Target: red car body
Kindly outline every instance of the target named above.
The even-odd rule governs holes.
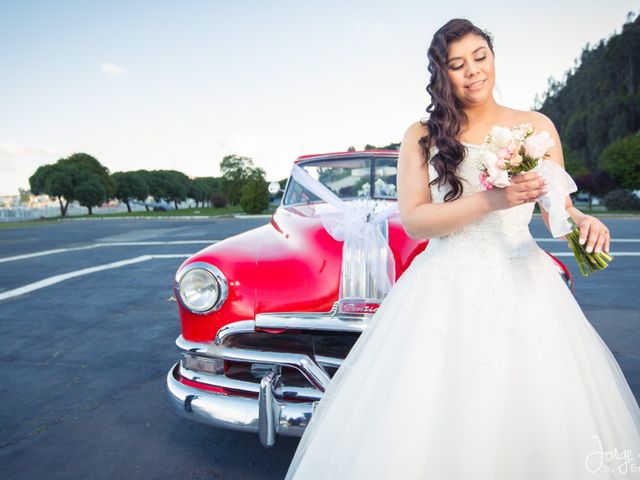
[[[374,298],[338,298],[344,243],[334,239],[322,225],[318,215],[334,208],[325,202],[287,204],[286,198],[294,182],[290,177],[281,203],[267,224],[212,244],[187,259],[177,270],[174,287],[179,307],[181,334],[175,342],[182,357],[167,373],[166,392],[171,409],[181,416],[215,426],[257,433],[264,446],[273,446],[278,435],[301,436],[313,413],[313,409],[333,376],[382,300]],[[385,221],[385,235],[394,257],[396,279],[400,277],[415,257],[428,246],[428,241],[408,238],[396,212]],[[218,285],[218,299],[214,308],[199,312],[189,308],[189,295],[199,296],[197,288],[180,286],[191,269],[195,284],[203,278]],[[311,161],[336,162],[351,158],[383,159],[388,165],[397,160],[397,150],[369,150],[358,152],[343,152],[299,157],[296,161],[300,166]],[[570,272],[559,260],[547,252],[555,261],[559,273],[573,292]],[[180,288],[191,289],[187,294]]]

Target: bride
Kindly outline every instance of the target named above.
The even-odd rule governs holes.
[[[536,201],[546,190],[545,181],[534,171],[513,177],[509,187],[485,189],[479,180],[476,162],[480,144],[493,125],[508,127],[530,122],[537,132],[546,130],[555,141],[547,157],[564,169],[560,138],[551,120],[541,113],[517,110],[497,104],[492,93],[495,80],[494,54],[491,35],[464,19],[452,19],[434,34],[428,53],[431,76],[427,89],[432,99],[428,119],[411,124],[405,132],[399,155],[397,181],[399,212],[404,229],[411,238],[430,238],[427,248],[419,254],[391,289],[332,379],[305,430],[287,472],[286,479],[336,479],[531,480],[640,479],[640,409],[615,358],[589,322],[553,266],[553,261],[536,243],[528,228]],[[566,213],[577,223],[588,249],[609,251],[610,233],[601,221],[576,209],[566,195]],[[545,224],[549,227],[547,212],[542,209]]]

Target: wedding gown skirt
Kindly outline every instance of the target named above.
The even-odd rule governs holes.
[[[308,424],[289,467],[286,479],[308,480],[317,479],[525,480],[640,479],[640,409],[618,364],[559,275],[552,259],[537,245],[528,228],[535,204],[528,203],[506,210],[496,211],[449,235],[431,239],[424,252],[420,253],[394,285],[333,377]],[[473,145],[468,144],[468,154],[459,168],[466,195],[481,189],[473,161]],[[431,185],[432,201],[443,201],[444,192]],[[437,172],[429,165],[430,178],[435,178]]]

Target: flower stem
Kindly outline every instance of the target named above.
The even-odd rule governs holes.
[[[579,229],[573,222],[573,228],[571,232],[567,233],[565,238],[567,239],[570,247],[573,252],[579,267],[583,276],[587,276],[591,273],[608,267],[608,262],[612,261],[614,257],[604,252],[587,252],[586,245],[581,244],[579,240],[580,236]]]

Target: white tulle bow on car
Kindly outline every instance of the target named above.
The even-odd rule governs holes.
[[[392,251],[381,230],[383,223],[389,216],[398,211],[397,202],[377,212],[380,202],[366,198],[346,202],[319,181],[313,178],[308,172],[295,163],[291,172],[291,177],[303,187],[337,209],[337,212],[319,213],[320,220],[328,233],[337,241],[344,241],[343,250],[340,289],[340,298],[351,297],[380,298],[389,292],[395,281],[395,263]]]

